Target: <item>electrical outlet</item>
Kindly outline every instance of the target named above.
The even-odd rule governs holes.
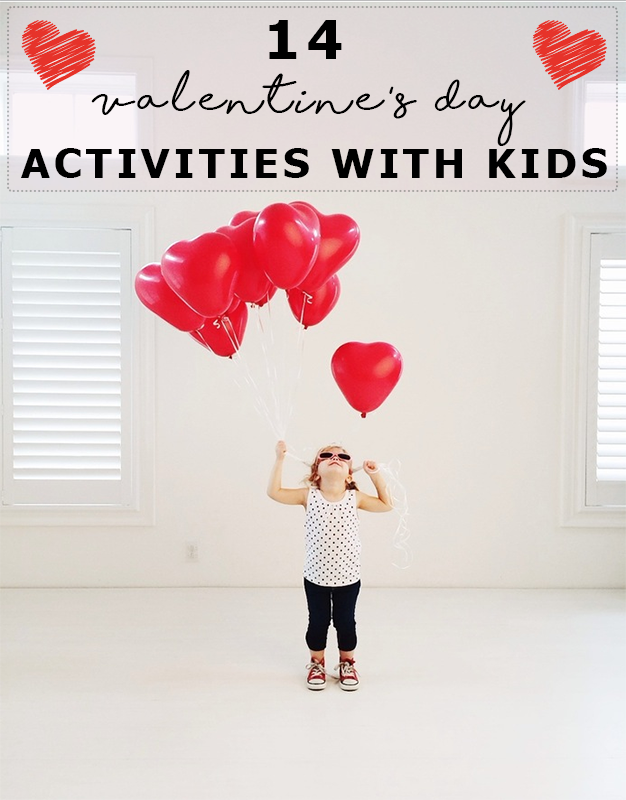
[[[197,562],[199,559],[199,548],[197,542],[188,542],[185,546],[186,560],[189,562]]]

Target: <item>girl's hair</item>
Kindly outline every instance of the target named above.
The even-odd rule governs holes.
[[[307,476],[306,481],[312,486],[319,489],[321,479],[317,471],[317,469],[319,454],[330,449],[338,449],[345,453],[346,451],[341,445],[335,444],[330,444],[319,449],[311,466],[310,474]],[[346,487],[348,490],[355,489],[359,489],[351,473],[346,483]]]

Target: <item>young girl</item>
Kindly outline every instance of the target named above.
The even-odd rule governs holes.
[[[360,588],[360,542],[357,509],[375,512],[391,511],[392,507],[391,497],[375,462],[365,461],[362,468],[370,476],[377,493],[376,497],[360,491],[353,480],[351,456],[340,446],[330,445],[319,450],[311,467],[307,488],[288,489],[282,487],[282,468],[287,449],[283,440],[276,444],[276,461],[271,473],[267,493],[273,500],[290,505],[301,505],[306,509],[304,585],[309,615],[306,642],[310,650],[310,662],[307,666],[307,687],[313,690],[324,690],[326,683],[325,650],[331,618],[336,629],[340,657],[339,678],[341,688],[348,691],[357,690],[359,682],[354,659],[356,644],[355,606]]]

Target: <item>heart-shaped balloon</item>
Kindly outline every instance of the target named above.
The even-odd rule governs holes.
[[[320,322],[333,310],[339,299],[341,289],[338,275],[333,275],[324,285],[310,294],[303,291],[298,287],[287,291],[288,304],[296,320],[302,324],[305,329]]]
[[[239,255],[239,269],[234,286],[234,294],[243,301],[261,305],[273,286],[260,264],[253,243],[253,235],[255,215],[235,225],[229,225],[218,228],[218,232],[222,233],[228,237],[235,246]]]
[[[261,307],[270,301],[277,291],[277,286],[271,285],[267,293],[261,300],[257,301],[254,305]]]
[[[187,332],[195,330],[204,324],[205,318],[197,313],[184,302],[169,286],[164,280],[159,263],[151,263],[142,268],[137,274],[135,280],[135,290],[138,297],[145,306],[164,320],[180,330]]]
[[[239,267],[239,256],[236,248],[229,238],[221,233],[212,232],[203,234],[192,240],[179,241],[169,247],[161,259],[162,274],[170,287],[185,302],[204,317],[217,317],[226,311],[232,301],[234,294],[234,285]]]
[[[299,286],[304,291],[310,293],[317,289],[342,267],[346,264],[358,247],[360,240],[360,231],[356,222],[349,216],[342,214],[324,215],[308,203],[300,202],[290,204],[301,211],[305,207],[314,212],[319,219],[320,231],[320,243],[318,253],[312,268],[304,280]]]
[[[255,219],[259,213],[256,211],[241,210],[234,215],[229,222],[229,226],[236,226],[248,219]]]
[[[307,209],[297,209],[285,203],[276,203],[267,207],[260,212],[255,221],[253,239],[258,260],[271,282],[279,288],[290,289],[300,284],[308,274],[318,253],[320,238],[319,219]]]
[[[336,382],[349,404],[364,416],[379,407],[397,384],[402,372],[402,358],[398,350],[390,344],[383,342],[366,343],[356,342],[349,342],[340,346],[335,352],[331,360],[331,371]]]
[[[214,319],[208,319],[200,329],[193,331],[190,335],[197,341],[217,355],[224,357],[230,357],[240,348],[244,335],[248,318],[248,310],[245,303],[241,302],[227,314]]]

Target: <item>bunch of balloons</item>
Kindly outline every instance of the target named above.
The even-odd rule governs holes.
[[[337,273],[356,252],[360,238],[359,228],[353,219],[343,214],[324,215],[307,202],[273,203],[259,212],[243,211],[236,214],[227,225],[193,239],[174,243],[164,253],[160,262],[146,265],[136,276],[135,289],[140,301],[157,315],[178,329],[189,333],[198,342],[219,356],[230,357],[240,348],[248,320],[248,305],[260,307],[269,302],[278,289],[285,290],[292,314],[305,328],[319,324],[337,304],[341,289]]]
[[[290,312],[301,325],[300,332],[323,321],[337,304],[341,290],[338,272],[350,259],[359,245],[360,233],[356,221],[344,214],[324,215],[309,203],[299,202],[271,204],[259,212],[240,211],[224,226],[190,240],[178,241],[166,250],[159,263],[148,264],[139,271],[135,280],[136,293],[143,304],[168,323],[192,336],[195,340],[218,356],[233,358],[237,352],[237,363],[244,371],[243,381],[251,389],[257,407],[270,423],[279,438],[285,438],[284,430],[292,410],[293,386],[288,386],[290,376],[279,375],[278,363],[286,364],[285,353],[271,353],[276,338],[261,320],[260,313],[280,288],[285,292]],[[336,351],[330,364],[333,377],[349,404],[364,416],[381,405],[399,380],[402,369],[402,359],[396,348],[385,342],[347,342]],[[248,322],[249,308],[256,308],[265,369],[260,374],[270,377],[271,387],[264,386],[265,378],[254,375],[239,353]],[[298,378],[300,369],[296,364],[291,371]]]

